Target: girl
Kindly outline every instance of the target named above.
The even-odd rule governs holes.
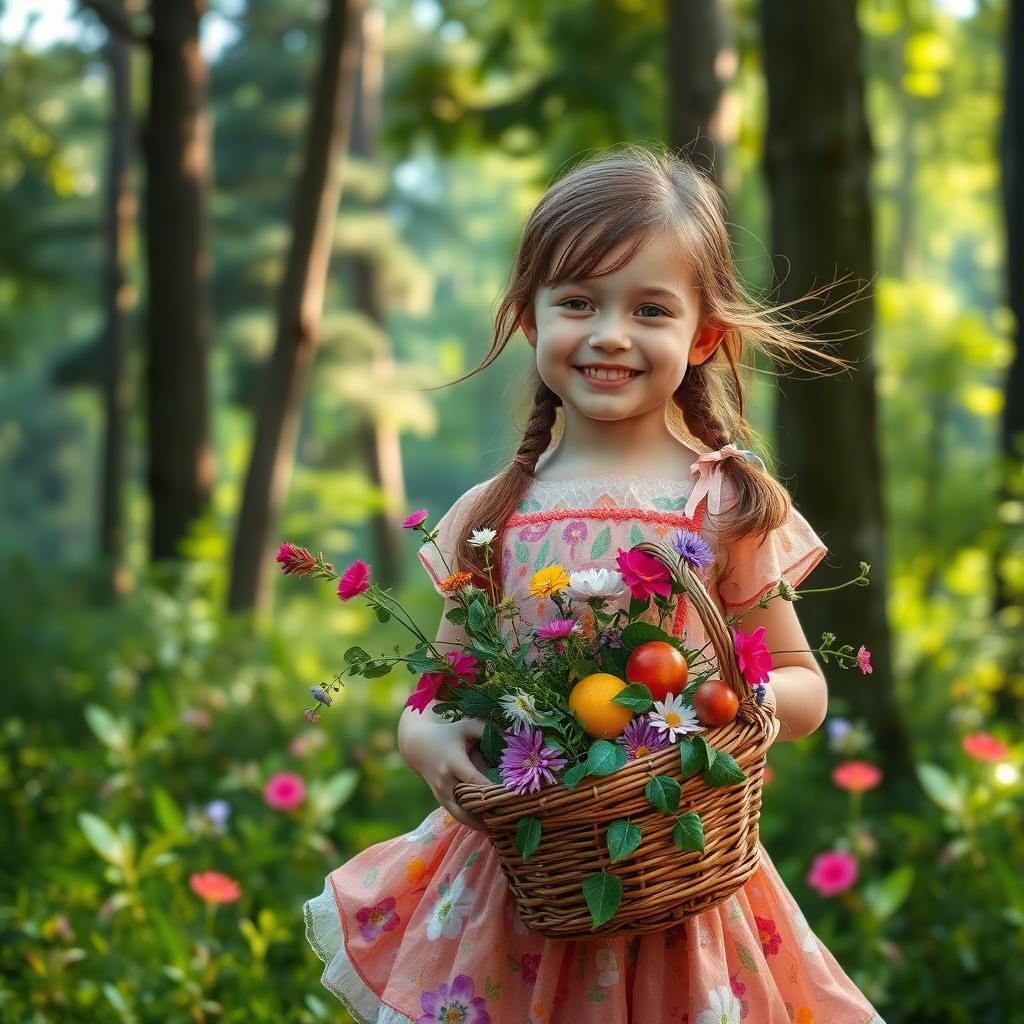
[[[509,467],[461,496],[439,523],[437,543],[449,563],[486,587],[482,550],[468,543],[474,529],[494,527],[499,586],[534,623],[550,613],[550,601],[529,595],[531,573],[555,563],[564,569],[615,568],[617,551],[681,528],[701,532],[715,555],[712,589],[724,612],[745,610],[783,578],[796,587],[827,550],[756,456],[731,442],[749,438],[737,368],[746,345],[793,362],[814,350],[773,309],[760,308],[740,290],[732,264],[721,195],[712,182],[681,158],[634,150],[581,165],[549,189],[528,219],[485,367],[520,329],[535,353],[534,397],[524,437]],[[470,718],[454,724],[406,707],[399,725],[399,748],[408,765],[425,779],[440,804],[414,831],[364,851],[328,876],[323,894],[306,904],[307,937],[326,966],[321,980],[361,1022],[495,1024],[544,1022],[750,1024],[881,1024],[881,1018],[814,935],[763,849],[761,866],[745,886],[723,904],[663,932],[579,941],[550,940],[524,927],[490,842],[452,796],[459,780],[488,786],[476,748],[483,724]],[[826,682],[810,653],[777,654],[768,689],[785,741],[818,728],[826,713]],[[776,600],[743,616],[745,633],[764,625],[771,649],[790,652],[808,648],[791,602]],[[449,579],[435,548],[425,544],[419,556],[440,595],[465,581]],[[693,648],[705,643],[700,621],[681,603],[671,628]],[[464,635],[442,615],[437,643],[461,646]],[[628,603],[629,590],[608,610]]]

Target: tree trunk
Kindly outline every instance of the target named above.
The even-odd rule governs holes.
[[[370,525],[373,542],[375,572],[384,586],[397,586],[403,577],[401,553],[401,522],[405,499],[402,457],[399,432],[388,424],[369,418],[359,429],[358,445],[370,479],[385,496],[385,508],[373,514]],[[382,43],[383,19],[380,10],[368,8],[362,16],[350,152],[353,156],[372,162],[376,155],[379,131],[382,76]],[[385,318],[379,302],[377,286],[377,269],[372,259],[360,254],[352,259],[355,307],[381,327]],[[393,376],[394,362],[389,342],[385,340],[373,356],[374,379],[384,383]]]
[[[207,71],[199,46],[199,24],[206,0],[153,0],[149,115],[146,133],[147,190],[146,207],[148,286],[147,389],[149,432],[149,484],[152,508],[151,547],[153,559],[180,557],[179,546],[192,520],[203,512],[208,504],[214,476],[214,459],[209,437],[207,357],[209,335],[208,288],[210,273],[206,222],[211,173],[210,129],[206,104]]]
[[[828,586],[854,574],[859,560],[872,565],[869,589],[850,587],[809,600],[798,608],[810,642],[816,646],[823,630],[835,631],[841,642],[863,643],[872,650],[874,673],[868,681],[855,672],[829,671],[830,690],[870,727],[891,781],[907,799],[915,777],[906,736],[895,699],[889,629],[886,617],[887,571],[872,341],[873,304],[866,296],[826,322],[828,331],[856,332],[857,337],[841,346],[841,354],[855,363],[853,374],[809,380],[782,380],[778,416],[778,449],[787,476],[800,483],[794,494],[799,508],[826,537],[835,567],[823,565],[815,573],[815,586]],[[854,0],[761,0],[768,105],[765,169],[771,198],[773,251],[779,255],[780,300],[797,298],[813,287],[851,271],[865,281],[872,277],[872,212],[869,199],[869,177],[872,149],[864,110],[861,44]]]
[[[669,81],[669,146],[688,154],[695,163],[711,172],[718,184],[728,192],[732,192],[733,182],[728,181],[727,149],[735,142],[737,131],[736,105],[730,101],[730,84],[737,66],[736,50],[727,37],[726,18],[719,0],[668,0],[667,58]]]
[[[105,326],[102,344],[102,385],[104,416],[101,481],[100,550],[110,565],[112,593],[122,592],[126,583],[122,573],[125,542],[124,511],[127,446],[127,423],[130,401],[129,350],[129,317],[132,300],[126,272],[128,238],[136,210],[130,184],[129,157],[132,144],[132,117],[130,95],[130,44],[111,30],[108,36],[106,55],[109,64],[111,101],[108,160],[104,207],[105,256],[103,279]],[[125,13],[120,0],[112,0],[118,13]]]
[[[362,10],[361,0],[330,0],[322,37],[322,55],[315,82],[312,108],[307,130],[304,163],[294,198],[291,243],[279,298],[275,344],[267,370],[255,427],[255,439],[244,490],[233,554],[228,605],[232,611],[253,608],[264,611],[269,600],[268,581],[272,563],[274,533],[291,472],[303,396],[319,332],[334,224],[341,192],[341,162],[349,138],[359,18]]]

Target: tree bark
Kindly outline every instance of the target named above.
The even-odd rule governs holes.
[[[192,521],[207,508],[214,476],[214,460],[209,435],[207,356],[209,337],[208,290],[210,271],[206,220],[211,176],[210,129],[206,104],[207,69],[199,47],[199,26],[206,0],[153,0],[149,115],[145,140],[147,171],[146,220],[148,281],[147,388],[149,435],[148,477],[152,508],[151,547],[153,559],[181,557],[180,545]]]
[[[112,31],[107,42],[106,55],[110,70],[111,109],[104,205],[105,256],[103,278],[105,326],[102,342],[103,359],[102,388],[104,412],[99,548],[111,568],[110,586],[115,594],[124,589],[124,579],[121,573],[125,542],[124,513],[127,448],[127,423],[130,405],[129,342],[129,321],[132,298],[126,272],[128,239],[136,211],[129,170],[132,141],[132,118],[130,94],[130,43]],[[123,17],[126,13],[118,0],[111,0],[116,15]]]
[[[886,615],[887,575],[884,516],[872,345],[873,301],[866,295],[824,323],[828,330],[855,333],[839,353],[856,364],[850,375],[782,381],[778,413],[778,446],[784,470],[800,483],[795,495],[799,508],[828,541],[833,565],[818,567],[814,586],[828,586],[851,576],[860,560],[871,564],[871,586],[816,595],[798,608],[812,646],[827,629],[855,646],[863,643],[872,650],[874,673],[868,681],[855,672],[829,671],[830,691],[841,697],[852,714],[868,723],[892,783],[908,796],[915,777],[907,739],[895,698],[889,630]],[[854,0],[762,0],[761,10],[768,103],[765,167],[771,202],[772,244],[777,256],[781,301],[798,298],[811,288],[851,271],[867,282],[873,275],[873,237],[869,182],[872,148],[864,108],[861,45]]]
[[[334,223],[341,192],[341,160],[348,144],[361,0],[330,0],[322,36],[322,54],[315,81],[313,103],[307,130],[303,167],[294,198],[291,240],[279,301],[275,343],[265,378],[233,552],[228,604],[230,611],[248,609],[265,610],[269,601],[268,578],[272,566],[273,538],[292,468],[302,400],[319,332]]]

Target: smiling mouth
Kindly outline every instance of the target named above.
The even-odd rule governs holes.
[[[575,367],[584,376],[593,379],[609,381],[615,381],[629,379],[640,375],[644,371],[634,370],[629,370],[611,369],[588,367]]]

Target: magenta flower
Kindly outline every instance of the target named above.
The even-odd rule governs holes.
[[[340,579],[337,590],[338,597],[342,600],[348,600],[366,591],[369,583],[370,566],[361,560],[356,560],[345,572]]]
[[[541,641],[561,640],[572,634],[580,632],[581,624],[573,619],[554,619],[537,630],[537,639]]]
[[[773,664],[771,655],[764,640],[765,627],[761,626],[748,635],[733,628],[734,644],[738,666],[746,682],[753,687],[761,685],[768,681],[768,674]]]
[[[667,741],[666,735],[655,728],[648,716],[637,716],[630,721],[622,734],[616,741],[625,746],[629,759],[638,759],[663,748]]]
[[[289,542],[283,542],[279,547],[275,557],[276,562],[280,563],[284,574],[290,574],[307,575],[315,571],[318,567],[317,560],[307,549]]]
[[[519,795],[540,790],[541,781],[552,782],[557,781],[553,773],[567,763],[565,759],[558,757],[556,751],[543,745],[543,733],[539,730],[528,725],[517,735],[506,736],[507,745],[500,758],[500,772],[505,785]]]
[[[806,879],[809,885],[814,888],[823,896],[832,896],[846,891],[856,882],[858,875],[858,866],[855,856],[843,851],[830,851],[818,855],[813,862]]]
[[[979,732],[964,736],[961,742],[962,748],[967,755],[976,760],[988,762],[997,762],[1005,759],[1009,753],[1009,748],[1005,743],[988,733]]]
[[[445,656],[450,664],[452,673],[469,682],[474,681],[478,670],[478,659],[474,655],[463,652],[449,651]]]
[[[382,932],[391,930],[399,924],[401,918],[394,910],[396,903],[395,897],[389,896],[379,901],[376,905],[363,907],[357,911],[356,918],[360,925],[360,932],[365,941],[370,942],[377,938]]]
[[[457,1021],[461,1024],[491,1024],[491,1019],[486,1010],[486,1002],[483,996],[475,996],[475,984],[468,975],[459,974],[450,984],[446,982],[441,984],[436,991],[421,992],[421,1004],[424,1014],[416,1020],[416,1024],[437,1024],[437,1022]]]
[[[422,508],[410,514],[401,524],[404,529],[412,529],[420,525],[428,516],[428,509]]]
[[[445,682],[445,677],[442,673],[426,672],[420,676],[415,692],[405,701],[405,706],[413,708],[423,714],[430,701],[434,700],[440,687]]]
[[[190,887],[195,894],[208,903],[226,903],[236,901],[242,897],[242,892],[237,882],[228,876],[215,871],[191,873],[189,880]]]
[[[871,652],[863,645],[861,645],[856,655],[858,667],[863,674],[871,674],[873,670],[871,663]]]
[[[288,810],[305,800],[306,791],[302,777],[294,773],[286,772],[279,772],[272,775],[268,780],[264,788],[263,794],[264,800],[267,805],[276,809]]]
[[[617,555],[617,564],[625,582],[630,588],[633,597],[639,600],[647,599],[653,594],[667,599],[671,594],[671,578],[668,568],[659,560],[643,551],[631,550],[626,552],[619,548]]]

